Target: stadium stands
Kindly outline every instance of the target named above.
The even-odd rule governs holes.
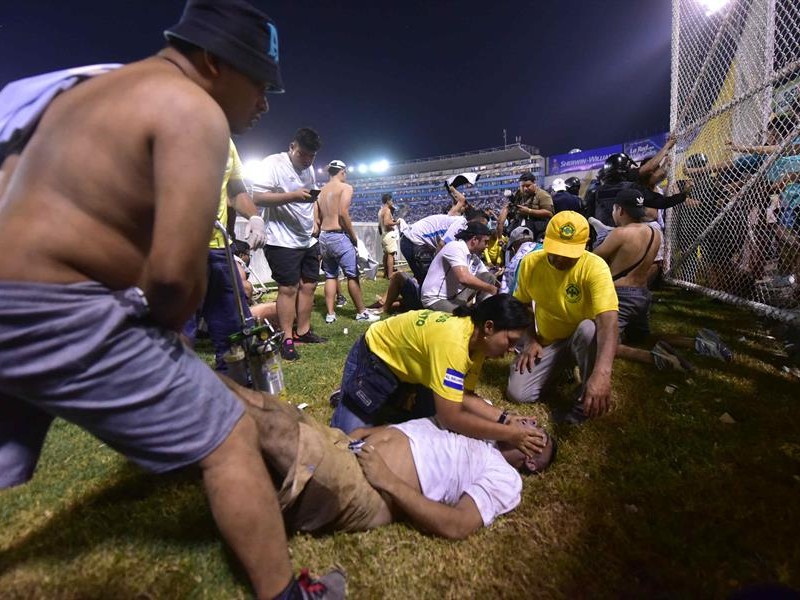
[[[462,189],[469,202],[481,208],[498,211],[504,204],[503,191],[507,189],[514,190],[518,187],[518,178],[521,173],[531,171],[539,178],[544,179],[545,159],[535,153],[536,149],[519,144],[504,148],[484,150],[445,157],[437,157],[392,165],[390,175],[373,176],[353,174],[348,181],[354,186],[354,196],[350,211],[353,221],[375,222],[381,205],[381,195],[388,192],[392,193],[397,207],[405,213],[405,219],[410,223],[431,214],[446,212],[452,203],[444,187],[445,180],[452,175],[464,172],[478,172],[481,176],[476,186]]]

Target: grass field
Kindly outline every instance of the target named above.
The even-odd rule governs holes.
[[[348,570],[351,598],[474,598],[721,597],[743,585],[771,580],[800,588],[800,381],[781,369],[788,362],[761,322],[751,314],[674,288],[658,294],[652,317],[655,331],[692,335],[701,326],[717,328],[737,355],[731,365],[687,354],[698,368],[689,380],[677,372],[658,372],[641,365],[616,361],[614,376],[615,411],[578,428],[550,424],[561,442],[557,463],[543,475],[525,478],[521,507],[466,541],[454,543],[432,538],[399,524],[364,533],[293,537],[290,542],[294,565],[320,573],[336,563]],[[0,493],[0,598],[243,598],[251,595],[246,580],[217,536],[196,471],[157,477],[147,475],[83,432],[63,422],[54,423],[35,479],[26,485]],[[291,402],[309,402],[308,412],[321,420],[330,418],[327,396],[338,384],[345,354],[365,325],[354,323],[352,302],[342,309],[337,323],[324,325],[321,295],[314,313],[314,328],[331,339],[326,345],[301,346],[302,361],[284,365]],[[479,391],[501,405],[508,360],[487,362]],[[555,391],[552,406],[567,404],[572,386],[564,380]],[[519,409],[548,423],[548,406],[538,405]],[[384,288],[383,282],[364,282],[367,300]],[[664,390],[669,383],[678,386],[672,394]],[[719,420],[726,412],[734,422]]]

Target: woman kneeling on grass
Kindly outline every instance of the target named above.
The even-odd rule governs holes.
[[[454,314],[428,310],[413,311],[373,324],[351,349],[346,360],[340,391],[331,396],[336,406],[330,425],[349,433],[358,428],[435,415],[442,427],[473,438],[507,442],[530,456],[541,451],[547,440],[537,432],[519,425],[516,417],[491,405],[475,394],[474,390],[485,358],[501,357],[515,347],[530,324],[532,317],[525,305],[507,294],[497,294],[472,307],[459,307]]]

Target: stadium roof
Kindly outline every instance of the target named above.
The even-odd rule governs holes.
[[[465,169],[486,164],[490,164],[529,159],[538,155],[538,148],[522,144],[511,144],[506,147],[499,147],[462,153],[414,160],[391,164],[387,170],[379,176],[400,175],[457,169]],[[350,176],[367,178],[375,174],[357,174],[354,170]]]

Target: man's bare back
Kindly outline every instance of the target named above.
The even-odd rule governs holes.
[[[631,223],[626,225],[615,228],[595,252],[603,257],[608,263],[613,277],[631,267],[644,256],[644,258],[633,271],[615,281],[615,287],[647,287],[649,271],[657,254],[661,241],[661,235],[659,231],[644,223]],[[648,245],[652,234],[652,243],[648,249]]]
[[[318,203],[322,231],[344,230],[348,234],[346,221],[342,218],[343,214],[349,217],[349,207],[353,189],[351,185],[333,179],[324,185],[319,194]]]
[[[136,285],[146,292],[167,284],[193,291],[179,294],[181,303],[196,302],[202,293],[205,251],[217,204],[230,134],[226,118],[219,106],[201,87],[188,79],[176,65],[158,55],[86,81],[56,98],[46,111],[37,130],[19,160],[0,201],[0,237],[16,251],[0,255],[0,280],[57,283],[96,281],[113,290]],[[163,312],[165,319],[176,325],[175,308]]]

